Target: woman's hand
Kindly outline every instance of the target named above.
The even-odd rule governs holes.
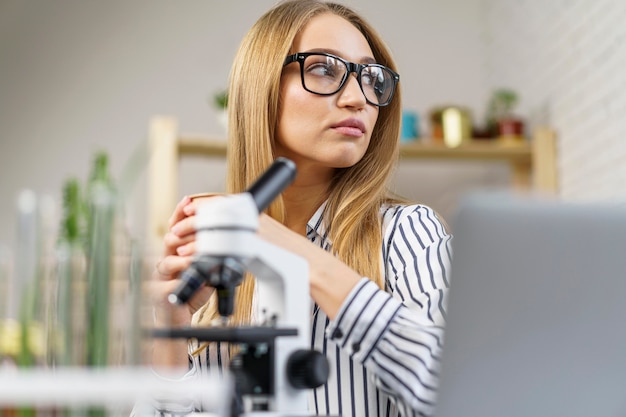
[[[297,255],[305,259],[309,265],[310,295],[330,319],[334,319],[344,301],[352,289],[361,278],[359,274],[333,255],[317,246],[301,235],[289,229],[266,214],[261,214],[258,233],[262,239]]]
[[[185,196],[177,205],[172,215],[168,221],[169,232],[164,236],[164,249],[163,254],[157,263],[153,276],[151,291],[158,326],[181,326],[190,324],[192,315],[203,305],[207,302],[214,289],[209,287],[202,287],[186,305],[180,306],[173,305],[166,299],[180,283],[180,274],[190,266],[195,249],[195,207],[198,203]]]
[[[291,230],[266,214],[262,214],[259,219],[259,235],[262,239],[306,259],[309,265],[310,292],[313,299],[328,316],[333,319],[349,293],[361,278],[359,274],[333,255],[312,243],[303,236]],[[165,236],[165,252],[157,268],[158,279],[161,286],[159,293],[163,302],[168,304],[167,297],[179,283],[179,274],[190,265],[196,247],[195,236],[195,217],[198,201],[191,201],[187,196],[177,206],[169,222],[171,232]],[[168,305],[173,323],[189,323],[192,314],[208,300],[214,288],[204,287],[192,298],[186,310],[178,306]]]

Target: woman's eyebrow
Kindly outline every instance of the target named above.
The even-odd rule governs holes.
[[[344,58],[340,52],[336,50],[327,48],[315,48],[307,50],[302,52],[311,52],[328,53],[342,58],[347,60],[348,59]],[[366,64],[375,63],[376,63],[376,61],[373,57],[369,56],[363,56],[357,62]]]

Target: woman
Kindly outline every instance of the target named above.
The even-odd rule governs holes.
[[[311,393],[310,411],[319,415],[368,416],[426,415],[432,412],[435,402],[450,257],[450,236],[434,211],[423,205],[410,205],[390,196],[386,187],[398,156],[401,104],[395,65],[385,44],[371,26],[346,6],[309,0],[297,0],[279,4],[259,19],[243,40],[232,68],[229,90],[229,111],[228,192],[243,192],[279,155],[295,161],[298,171],[297,178],[261,217],[259,236],[307,259],[310,270],[310,293],[315,305],[312,316],[311,346],[326,354],[332,369],[329,382]],[[203,288],[188,306],[174,307],[164,300],[178,283],[179,275],[190,263],[195,248],[194,225],[195,205],[186,197],[177,206],[170,220],[171,231],[165,238],[165,252],[157,267],[159,301],[156,317],[169,317],[167,325],[199,324],[208,324],[215,316],[211,288]],[[192,371],[228,363],[229,349],[225,346],[193,346],[189,357],[186,342],[159,342],[154,346],[154,366],[186,366],[191,357]],[[252,322],[254,280],[249,277],[237,289],[234,323]]]

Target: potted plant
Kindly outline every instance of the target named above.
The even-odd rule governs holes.
[[[213,98],[215,107],[219,109],[226,109],[228,104],[228,94],[227,90],[223,90],[214,94]]]
[[[228,101],[228,94],[227,90],[221,90],[213,95],[213,106],[217,109],[218,113],[217,118],[220,125],[226,133],[228,126],[228,117],[227,113]]]
[[[489,102],[487,113],[487,129],[491,136],[507,139],[508,138],[519,138],[523,137],[524,123],[522,119],[513,112],[518,102],[518,96],[516,92],[510,89],[502,88],[494,91]]]

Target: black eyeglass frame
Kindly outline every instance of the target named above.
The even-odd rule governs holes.
[[[306,53],[297,53],[287,56],[284,61],[283,66],[284,67],[294,62],[299,62],[302,87],[307,91],[314,94],[324,96],[330,96],[338,93],[345,85],[351,73],[354,72],[357,76],[356,78],[360,88],[367,102],[372,105],[379,107],[387,106],[392,100],[400,78],[399,74],[384,65],[375,63],[365,64],[353,63],[335,55],[323,52],[308,52]],[[304,60],[310,56],[324,56],[333,58],[338,60],[346,66],[347,70],[342,79],[336,91],[329,93],[320,93],[307,88],[304,78]],[[368,67],[378,67],[389,72],[392,76],[392,90],[388,99],[383,103],[372,102],[366,95],[361,82],[361,73],[363,69]]]

